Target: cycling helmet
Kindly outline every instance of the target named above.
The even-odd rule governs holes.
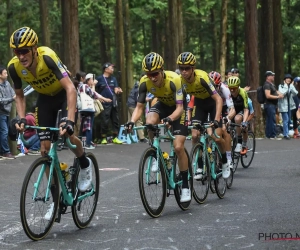
[[[229,88],[232,88],[239,87],[240,83],[240,81],[239,77],[233,76],[232,76],[228,78],[227,83]]]
[[[157,53],[153,52],[152,52],[148,54],[144,57],[144,58],[142,62],[142,70],[146,72],[151,71],[157,70],[158,69],[162,69],[163,67],[164,61],[162,57]]]
[[[20,48],[28,46],[29,47],[36,45],[38,43],[38,39],[37,35],[31,28],[27,27],[22,27],[13,32],[10,39],[10,47],[15,49],[16,48]]]
[[[189,65],[194,66],[196,63],[196,59],[194,55],[190,52],[184,52],[180,54],[177,59],[177,64],[180,65]]]
[[[296,82],[300,82],[300,77],[298,76],[296,77],[295,77],[293,81]]]
[[[221,81],[221,77],[220,73],[213,71],[209,73],[210,78],[213,80],[216,85],[220,85]]]

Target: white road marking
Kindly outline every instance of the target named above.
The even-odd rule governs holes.
[[[118,176],[109,180],[104,181],[100,184],[100,188],[101,187],[107,186],[106,185],[111,183],[115,181],[123,178],[137,173],[137,171],[133,171],[135,172],[129,172],[129,173]]]

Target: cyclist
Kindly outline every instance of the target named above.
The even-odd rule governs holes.
[[[192,122],[198,122],[203,123],[214,119],[213,124],[216,129],[216,134],[220,137],[218,138],[213,137],[216,142],[217,143],[222,154],[222,174],[223,178],[228,178],[230,175],[230,169],[228,164],[226,155],[225,150],[225,142],[221,135],[222,135],[222,119],[221,121],[222,105],[223,103],[221,98],[215,89],[211,80],[206,72],[195,68],[196,60],[195,56],[190,52],[183,52],[178,56],[177,61],[178,66],[181,73],[181,80],[184,88],[187,93],[194,96],[194,106],[192,116]],[[192,129],[192,142],[195,143],[198,141],[199,131]],[[194,179],[202,179],[202,168],[198,168],[195,174]],[[199,166],[203,165],[201,157],[199,159]]]
[[[233,101],[236,114],[234,118],[234,122],[241,125],[243,127],[237,127],[236,130],[238,138],[238,142],[234,151],[243,155],[247,153],[247,141],[248,137],[247,128],[248,124],[247,120],[249,115],[248,102],[248,96],[246,91],[242,88],[240,88],[240,81],[239,77],[235,76],[233,76],[228,78],[228,87],[231,93],[231,96]],[[244,130],[243,137],[242,137],[241,133],[242,129]]]
[[[161,122],[173,126],[173,133],[175,137],[174,146],[178,159],[179,168],[182,176],[182,192],[180,202],[186,202],[191,200],[191,191],[188,182],[188,159],[185,153],[184,147],[184,143],[187,135],[188,129],[186,125],[186,115],[185,111],[186,107],[185,93],[183,92],[179,75],[172,71],[167,71],[163,70],[164,60],[158,53],[152,52],[145,56],[142,62],[142,70],[146,73],[140,80],[138,101],[130,122],[124,125],[130,133],[135,123],[143,113],[146,96],[148,92],[152,93],[158,100],[150,109],[146,117],[146,124],[158,124]],[[151,171],[155,173],[158,169],[156,163],[152,165]],[[149,139],[153,138],[153,135],[149,134]]]
[[[47,47],[37,47],[38,39],[37,35],[34,30],[28,27],[22,27],[13,32],[10,39],[10,45],[15,55],[8,64],[8,69],[10,76],[13,80],[16,94],[16,104],[17,112],[20,118],[20,122],[15,127],[22,133],[26,124],[25,114],[26,104],[22,88],[22,81],[26,82],[34,88],[39,94],[37,101],[37,109],[38,125],[44,127],[54,127],[58,110],[62,110],[62,117],[60,128],[60,134],[69,137],[72,144],[77,146],[73,151],[80,163],[81,170],[78,181],[78,189],[83,192],[87,190],[90,186],[92,181],[92,162],[85,154],[80,140],[74,136],[74,124],[76,104],[76,90],[63,64],[54,51]],[[51,145],[51,132],[45,132],[41,130],[38,133],[41,143],[41,153],[43,157],[49,152]],[[51,189],[56,188],[52,186]]]
[[[215,71],[213,71],[209,73],[210,78],[214,81],[214,85],[218,93],[221,97],[223,101],[222,115],[221,118],[225,120],[223,121],[230,122],[233,117],[234,117],[236,113],[234,107],[233,101],[231,97],[230,90],[229,92],[228,86],[221,82],[221,74]],[[225,141],[225,146],[227,161],[228,162],[230,167],[232,167],[231,145],[231,137],[226,128],[226,124],[224,122],[222,129],[222,134]]]

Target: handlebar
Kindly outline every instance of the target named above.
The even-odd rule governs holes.
[[[54,133],[58,133],[60,130],[59,128],[47,127],[31,126],[27,125],[26,124],[25,129],[35,129],[56,132]],[[69,148],[74,149],[78,146],[72,144],[70,141],[69,137],[67,137],[66,141]],[[25,140],[23,132],[21,135],[20,133],[20,137],[21,141],[25,144],[28,144],[28,141]]]
[[[207,128],[211,128],[213,129],[213,133],[215,137],[219,139],[220,137],[221,136],[217,135],[213,126],[213,124],[209,123],[205,123],[203,124],[199,123],[195,123],[192,125],[187,127],[190,129],[194,129],[198,130],[202,133],[206,131]]]

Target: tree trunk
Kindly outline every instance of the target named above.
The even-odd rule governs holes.
[[[107,37],[106,36],[105,28],[101,21],[100,17],[98,17],[98,29],[100,49],[100,57],[102,61],[102,64],[109,61],[109,57],[107,52],[106,39],[102,39]],[[102,67],[101,69],[100,68],[102,74]]]
[[[264,72],[268,70],[276,71],[274,69],[274,43],[273,38],[274,40],[273,29],[273,0],[262,0],[261,3],[261,30],[260,51],[260,72],[262,72],[261,82],[265,82]]]
[[[134,84],[133,73],[133,66],[132,49],[132,45],[131,28],[130,24],[129,5],[128,0],[125,0],[125,25],[125,48],[126,68],[127,84],[126,89],[127,87],[127,93],[129,93],[129,89],[131,89],[132,88]]]
[[[210,16],[211,26],[211,30],[213,34],[212,39],[212,70],[216,71],[218,66],[217,65],[218,57],[217,53],[218,49],[217,35],[217,31],[215,23],[215,17],[214,8],[213,6],[210,10]]]
[[[277,86],[281,83],[284,77],[284,69],[285,71],[284,64],[284,56],[283,45],[282,26],[281,5],[281,0],[273,0],[273,17],[274,37],[274,53],[273,51],[274,57],[274,61],[277,63],[274,63],[274,69],[276,73],[275,82]],[[291,72],[286,72],[289,73],[293,73]]]
[[[6,18],[8,22],[7,23],[7,36],[9,39],[14,30],[13,29],[13,12],[12,14],[13,7],[10,0],[6,0],[6,4],[7,10]],[[17,153],[17,145],[16,141],[11,141],[9,138],[9,144],[10,150],[13,155],[16,155]],[[12,104],[11,112],[10,110],[10,116],[9,118],[10,120],[16,117],[16,106],[14,101]],[[12,58],[13,54],[11,49],[8,50],[8,55],[7,55],[9,59]],[[10,83],[12,86],[13,88],[13,84],[11,80]]]
[[[182,0],[177,0],[177,16],[178,24],[177,22],[178,34],[178,46],[179,52],[177,56],[181,53],[182,53],[184,48],[183,41],[183,25],[182,8]]]
[[[256,90],[259,85],[259,73],[258,50],[258,44],[257,31],[258,27],[257,22],[257,0],[245,0],[245,51],[246,83],[247,86],[251,86],[251,90]],[[264,126],[262,113],[261,106],[257,101],[256,96],[256,92],[250,92],[249,95],[253,102],[255,113],[255,123],[254,132],[260,136],[264,135]]]
[[[234,0],[233,5],[233,27],[232,25],[233,33],[233,50],[234,54],[233,61],[233,65],[234,67],[238,67],[237,62],[238,64],[238,44],[237,27],[237,7],[238,3],[237,0]]]
[[[221,31],[221,35],[220,54],[220,70],[221,76],[225,77],[226,58],[227,46],[226,48],[227,42],[226,44],[227,38],[227,12],[228,0],[223,0],[222,3],[222,11]],[[221,79],[224,80],[226,79]]]
[[[116,35],[117,39],[116,38],[117,56],[117,67],[119,70],[120,75],[119,80],[119,86],[122,88],[123,92],[121,95],[121,104],[119,108],[120,116],[120,120],[121,124],[124,124],[127,120],[127,112],[126,103],[127,91],[126,84],[125,55],[124,38],[123,7],[122,0],[116,0],[116,27],[119,27],[116,31]]]
[[[50,38],[51,31],[50,33],[49,31],[49,24],[48,11],[48,1],[43,0],[39,0],[40,18],[42,34],[42,45],[45,46],[51,47]]]
[[[157,32],[150,32],[152,33],[151,36],[151,47],[153,51],[159,53],[158,44],[159,39],[158,34]],[[157,31],[158,27],[157,22],[157,18],[155,17],[154,16],[151,20],[151,30],[153,31]],[[154,14],[158,12],[160,10],[154,9],[153,8],[152,14]]]
[[[62,6],[62,16],[63,38],[63,54],[62,58],[63,62],[68,68],[68,70],[74,74],[80,69],[79,48],[79,33],[78,10],[78,0],[70,0],[61,2]]]

